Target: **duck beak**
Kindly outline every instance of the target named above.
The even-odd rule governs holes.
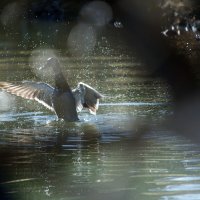
[[[37,69],[41,70],[45,67],[43,66],[42,66]]]
[[[48,64],[46,63],[38,68],[40,69],[38,70],[42,70],[47,68],[48,66]]]
[[[39,70],[45,70],[46,69],[51,65],[53,58],[48,58],[46,62],[40,67],[39,66]]]

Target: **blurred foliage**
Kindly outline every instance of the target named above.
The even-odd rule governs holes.
[[[31,32],[36,32],[35,38],[36,37],[38,41],[43,41],[48,40],[47,42],[56,44],[54,38],[62,38],[61,33],[67,37],[70,29],[73,25],[69,24],[69,22],[76,23],[80,18],[79,13],[81,8],[91,0],[39,0],[20,0],[16,1],[10,0],[0,0],[0,33],[2,41],[6,41],[8,37],[15,41],[22,40],[21,44],[27,46],[28,44],[33,46],[35,44],[31,40]],[[167,36],[180,50],[180,52],[185,52],[191,54],[195,54],[198,52],[192,52],[191,49],[198,49],[198,41],[200,38],[199,29],[200,31],[200,1],[196,0],[151,0],[147,2],[145,0],[142,6],[145,6],[147,11],[152,13],[156,12],[156,15],[161,22],[160,31],[167,31]],[[117,4],[124,1],[116,0],[106,0],[106,2],[110,4],[113,9],[113,19],[110,23],[112,26],[114,21],[118,19],[118,12],[114,10]],[[189,26],[189,31],[185,31],[185,27]],[[35,26],[39,21],[40,23],[36,29]],[[192,27],[196,30],[194,34]],[[144,12],[144,17],[147,16]],[[47,24],[49,23],[55,23],[53,24]],[[66,29],[66,23],[68,24]]]
[[[10,0],[2,0],[0,3],[0,13],[7,11],[7,15],[9,15],[9,9],[14,9],[13,14],[17,17],[21,16],[23,18],[30,21],[34,19],[53,21],[57,21],[76,20],[78,16],[80,10],[82,6],[91,1],[92,0],[66,0],[68,1],[62,0],[31,0],[33,1],[25,0],[12,1]],[[163,25],[164,27],[173,23],[179,21],[183,18],[187,17],[190,18],[194,17],[196,18],[200,18],[200,2],[196,0],[152,0],[148,3],[144,2],[149,8],[146,9],[152,9],[149,7],[156,7],[160,9],[160,14],[163,20]],[[121,1],[117,0],[107,0],[106,2],[113,6],[113,7]],[[20,13],[16,14],[17,9]]]
[[[1,11],[7,6],[14,3],[18,4],[25,12],[26,16],[32,17],[33,18],[37,18],[49,20],[61,20],[72,19],[73,17],[77,17],[78,13],[80,9],[85,3],[90,2],[92,1],[90,0],[66,0],[68,1],[62,0],[31,0],[33,1],[25,0],[20,0],[16,1],[10,0],[1,0],[0,5],[0,9]],[[160,7],[162,10],[163,14],[161,15],[170,17],[173,16],[181,16],[191,14],[193,13],[195,16],[199,17],[199,10],[200,2],[197,0],[162,0],[154,1],[156,0],[153,0],[149,1],[149,5],[154,5]],[[116,0],[109,0],[105,1],[107,2],[111,5],[114,5],[119,2]]]

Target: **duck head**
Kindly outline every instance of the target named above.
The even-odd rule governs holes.
[[[49,57],[51,58],[48,58],[44,66],[43,65],[43,69],[47,69],[48,68],[52,69],[55,74],[62,72],[61,71],[60,64],[58,59],[54,57]]]

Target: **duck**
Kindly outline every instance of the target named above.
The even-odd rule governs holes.
[[[27,81],[23,81],[19,83],[15,84],[8,82],[0,82],[0,89],[14,95],[21,97],[25,99],[34,100],[41,104],[47,108],[55,113],[58,119],[61,119],[67,122],[72,122],[79,121],[78,114],[83,108],[87,108],[91,114],[95,115],[98,109],[99,105],[99,99],[103,98],[102,94],[90,86],[82,82],[79,82],[76,88],[72,90],[62,72],[59,60],[53,57],[49,57],[43,67],[46,68],[48,67],[52,69],[55,82],[55,86],[54,87],[48,84],[43,82]]]

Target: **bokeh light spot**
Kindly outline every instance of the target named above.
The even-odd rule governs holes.
[[[96,31],[93,27],[93,26],[83,23],[80,23],[74,27],[71,31],[68,38],[67,43],[69,50],[72,54],[79,54],[77,55],[87,54],[94,50],[94,48],[96,44]]]

